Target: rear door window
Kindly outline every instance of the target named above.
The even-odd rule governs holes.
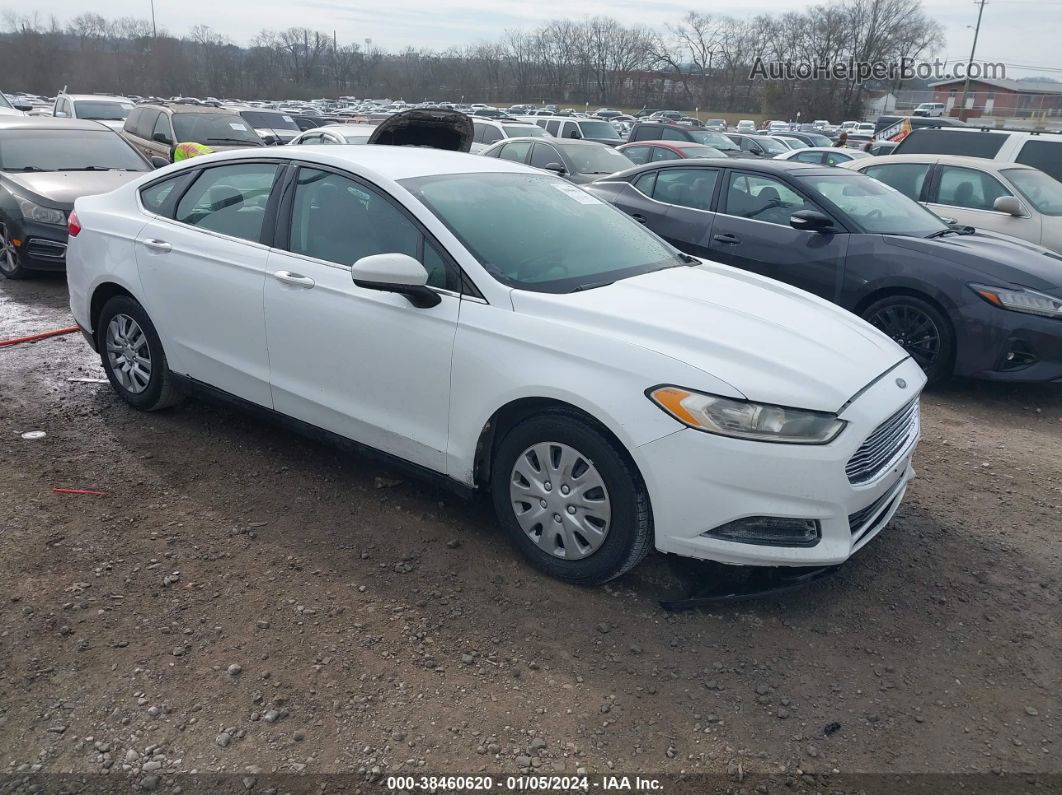
[[[1009,136],[1004,133],[934,129],[916,129],[903,139],[895,151],[896,154],[944,154],[994,158]]]
[[[646,163],[651,155],[653,147],[641,146],[637,146],[624,149],[622,153],[628,157],[634,164],[641,165]]]
[[[489,145],[497,142],[503,139],[504,136],[500,130],[492,125],[483,125],[484,129],[481,143]]]
[[[555,119],[551,119],[546,122],[545,128],[547,132],[556,137],[558,136],[558,132],[560,128],[560,120]]]
[[[673,140],[684,141],[688,139],[688,136],[683,132],[670,127],[663,127],[660,137],[660,140]]]
[[[667,161],[681,159],[680,155],[676,154],[673,150],[662,147],[654,147],[652,155],[651,162]]]
[[[711,203],[719,173],[718,169],[696,168],[669,168],[658,171],[653,196],[657,201],[693,209],[708,211],[711,207]]]
[[[824,152],[806,151],[804,152],[800,152],[789,159],[798,162],[812,164],[821,164]]]
[[[1029,140],[1023,146],[1016,158],[1016,162],[1037,168],[1051,176],[1057,180],[1062,181],[1062,141],[1038,140]]]
[[[218,233],[255,242],[259,240],[270,194],[279,166],[274,163],[239,163],[205,169],[178,203],[175,221]]]
[[[920,200],[924,183],[930,168],[929,164],[899,163],[870,166],[862,172],[897,190],[904,195],[916,201]]]

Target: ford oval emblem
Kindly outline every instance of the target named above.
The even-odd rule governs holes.
[[[904,389],[907,387],[907,382],[902,378],[897,378],[895,382],[899,388]]]

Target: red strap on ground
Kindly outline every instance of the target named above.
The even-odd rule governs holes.
[[[72,489],[53,487],[52,491],[55,493],[94,496],[106,496],[104,492],[94,491],[95,490],[76,489]]]
[[[31,342],[57,336],[74,333],[80,331],[78,326],[62,329],[4,341],[0,341],[0,347],[12,346],[18,344]]]

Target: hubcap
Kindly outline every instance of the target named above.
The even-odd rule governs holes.
[[[895,304],[882,308],[869,318],[869,322],[889,336],[906,350],[924,370],[931,368],[940,354],[941,342],[940,331],[931,317],[916,307],[903,304]]]
[[[146,335],[134,319],[124,314],[117,314],[112,318],[107,327],[105,344],[108,361],[113,372],[122,387],[132,393],[139,394],[147,388],[151,377],[151,366],[150,351]]]
[[[588,557],[602,546],[609,530],[611,517],[610,499],[603,478],[592,462],[574,448],[558,442],[540,442],[526,449],[516,460],[510,476],[510,496],[515,518],[528,537],[544,552],[565,560],[576,560]]]

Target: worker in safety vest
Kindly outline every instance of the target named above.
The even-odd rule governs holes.
[[[171,152],[171,161],[175,163],[197,156],[211,154],[214,150],[207,146],[194,142],[176,143]]]

